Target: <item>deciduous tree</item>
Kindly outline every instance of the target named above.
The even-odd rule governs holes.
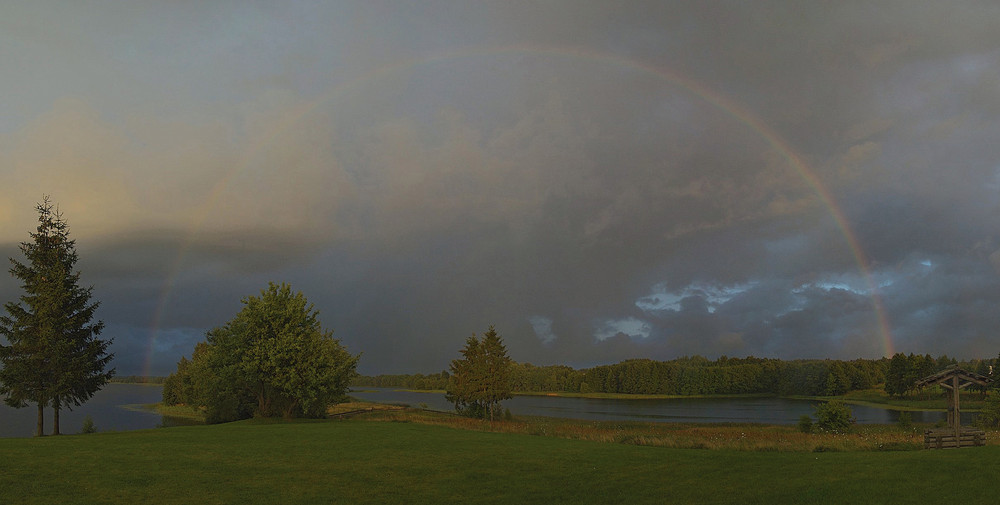
[[[328,407],[343,398],[356,369],[359,356],[352,356],[332,336],[332,332],[323,330],[318,319],[318,313],[301,293],[293,293],[290,286],[271,283],[258,297],[250,296],[243,299],[244,307],[231,321],[208,332],[206,342],[198,346],[190,362],[180,362],[176,376],[177,387],[169,387],[170,400],[205,407],[207,419],[214,422],[234,420],[251,416],[322,417]]]

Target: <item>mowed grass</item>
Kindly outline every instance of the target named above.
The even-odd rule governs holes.
[[[27,439],[0,439],[0,503],[145,503],[284,503],[545,503],[744,503],[918,503],[947,491],[949,500],[967,503],[991,503],[996,472],[1000,469],[1000,446],[941,451],[807,453],[677,449],[467,430],[418,423],[343,420],[288,423],[251,421],[219,425]]]

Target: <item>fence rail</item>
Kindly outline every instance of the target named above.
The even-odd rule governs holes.
[[[985,445],[985,432],[972,428],[962,428],[958,433],[957,437],[954,429],[950,428],[945,428],[941,429],[934,429],[925,431],[924,449],[938,449],[968,447]]]

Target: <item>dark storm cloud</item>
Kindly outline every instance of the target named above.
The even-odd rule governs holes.
[[[634,357],[670,358],[690,354],[853,358],[886,352],[871,296],[879,294],[898,351],[993,356],[996,345],[998,230],[1000,34],[992,27],[998,8],[983,3],[897,2],[665,2],[544,2],[481,4],[461,2],[309,3],[270,8],[241,4],[190,6],[139,3],[128,13],[105,6],[53,18],[25,4],[17,9],[19,24],[0,20],[0,55],[18,64],[17,78],[0,81],[0,91],[19,98],[0,125],[0,164],[11,173],[0,213],[4,243],[22,241],[33,225],[32,202],[46,192],[63,206],[79,245],[84,281],[95,285],[124,370],[151,354],[154,373],[166,373],[207,329],[225,322],[270,280],[289,282],[316,304],[322,319],[353,352],[365,352],[360,367],[365,373],[443,370],[467,336],[496,323],[516,360],[582,366]],[[16,297],[16,287],[2,286],[0,293]]]

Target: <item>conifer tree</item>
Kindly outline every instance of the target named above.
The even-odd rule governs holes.
[[[483,417],[485,412],[485,404],[482,397],[484,389],[483,379],[481,370],[484,362],[482,346],[478,338],[474,334],[467,338],[465,347],[459,351],[463,358],[452,361],[449,368],[450,376],[446,394],[446,400],[454,404],[457,412],[472,417]]]
[[[509,357],[505,345],[492,324],[487,332],[483,334],[482,345],[485,362],[485,374],[483,378],[485,383],[484,398],[487,409],[487,414],[492,421],[501,415],[501,401],[512,398],[512,361]]]
[[[99,302],[91,302],[92,288],[79,287],[80,272],[73,272],[78,256],[66,222],[46,196],[37,207],[39,224],[30,241],[21,243],[20,248],[27,262],[23,263],[11,257],[10,273],[21,281],[24,293],[17,302],[5,303],[6,315],[0,316],[0,334],[6,339],[6,345],[0,344],[0,394],[8,405],[19,408],[35,402],[38,410],[36,435],[43,435],[44,408],[50,404],[54,409],[53,434],[59,434],[59,412],[64,407],[78,406],[92,397],[114,374],[114,370],[104,370],[114,355],[106,352],[111,341],[98,338],[104,326],[102,321],[91,322]]]
[[[447,400],[455,404],[456,410],[463,414],[473,417],[488,417],[493,421],[500,413],[500,401],[512,398],[512,361],[507,354],[506,348],[494,327],[490,327],[481,340],[474,335],[467,338],[465,347],[460,351],[463,358],[451,361],[450,370],[451,374],[446,395]]]

